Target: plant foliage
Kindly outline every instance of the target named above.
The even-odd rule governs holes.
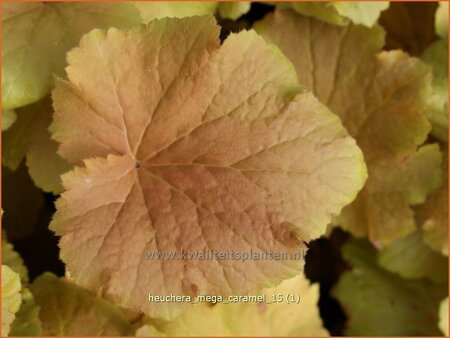
[[[2,2],[2,336],[287,336],[369,335],[432,336],[448,333],[448,3],[367,2],[243,2],[142,1],[136,2]]]

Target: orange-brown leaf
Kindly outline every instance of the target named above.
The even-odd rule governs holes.
[[[305,248],[303,242],[322,236],[332,216],[353,200],[366,179],[366,171],[360,150],[342,126],[339,119],[309,93],[300,90],[293,67],[277,49],[268,45],[252,31],[231,35],[220,47],[218,37],[219,30],[211,16],[157,20],[136,30],[125,32],[114,29],[91,32],[82,39],[80,46],[69,53],[68,81],[59,81],[53,95],[56,113],[52,129],[54,138],[60,142],[60,154],[71,162],[85,165],[63,176],[65,192],[57,203],[57,212],[50,227],[61,236],[61,254],[76,282],[93,289],[99,289],[122,305],[155,317],[173,318],[184,304],[148,303],[148,295],[242,294],[275,284],[298,273],[303,263],[299,260],[175,259],[146,260],[145,252],[171,253],[194,252],[276,252],[291,255]]]

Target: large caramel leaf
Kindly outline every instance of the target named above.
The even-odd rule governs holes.
[[[271,286],[298,273],[302,264],[299,260],[281,260],[185,259],[145,259],[146,253],[217,252],[278,252],[291,255],[304,248],[304,242],[321,236],[332,215],[339,213],[343,205],[351,202],[365,181],[366,173],[361,152],[335,116],[309,93],[300,91],[293,67],[276,48],[269,46],[252,31],[230,36],[220,48],[218,39],[219,29],[211,16],[152,21],[148,26],[128,32],[111,29],[106,32],[96,30],[83,37],[79,47],[69,53],[68,81],[59,81],[54,93],[55,118],[52,128],[54,138],[60,142],[60,154],[71,162],[86,164],[63,176],[63,184],[67,190],[57,202],[57,211],[50,226],[61,238],[61,256],[77,283],[93,289],[99,289],[125,307],[143,311],[151,316],[172,318],[182,305],[146,302],[147,295],[242,294],[252,290]]]
[[[419,60],[408,56],[401,51],[379,52],[383,44],[384,35],[380,27],[368,28],[356,25],[341,27],[331,25],[284,10],[278,10],[257,25],[257,29],[268,41],[277,44],[295,65],[300,81],[334,112],[340,116],[344,125],[363,151],[368,168],[369,178],[364,188],[353,203],[344,209],[339,221],[343,227],[358,236],[367,235],[376,245],[384,245],[411,232],[416,228],[411,206],[423,202],[427,194],[440,184],[440,169],[441,155],[437,145],[428,145],[416,150],[426,139],[430,126],[424,114],[430,90],[430,68]]]

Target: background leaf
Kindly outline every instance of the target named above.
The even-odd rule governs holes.
[[[335,2],[320,2],[316,3],[312,2],[293,2],[292,5],[293,9],[304,15],[314,17],[325,22],[342,26],[348,25],[351,21],[356,24],[361,24],[365,26],[372,27],[376,22],[381,12],[389,7],[389,1],[379,1],[375,2],[371,1],[360,2],[356,1],[348,2],[343,2],[337,1]]]
[[[442,301],[439,308],[439,327],[442,332],[447,336],[449,335],[448,314],[448,305],[449,307],[448,297]]]
[[[442,172],[442,183],[438,190],[432,193],[422,205],[418,206],[417,211],[417,216],[418,220],[422,226],[424,233],[424,241],[433,249],[438,251],[447,256],[448,256],[448,148],[444,147],[444,152],[445,155],[442,164],[443,169]]]
[[[428,117],[432,125],[432,129],[431,133],[436,137],[444,142],[448,142],[448,42],[446,39],[442,39],[429,46],[422,55],[422,59],[433,67],[433,72],[432,93],[428,99],[428,107],[426,111]]]
[[[132,4],[123,2],[105,3],[26,3],[2,2],[2,109],[11,109],[19,107],[35,102],[44,97],[50,92],[53,85],[53,73],[62,75],[65,64],[65,55],[68,50],[77,44],[80,37],[94,28],[111,27],[130,27],[138,24],[140,20],[138,12]]]
[[[438,35],[443,38],[446,38],[448,35],[448,14],[449,10],[448,6],[448,2],[444,1],[440,1],[439,3],[438,1],[438,7],[435,14],[435,30],[437,34]]]
[[[15,272],[6,265],[2,265],[1,277],[2,279],[1,302],[2,311],[1,315],[2,323],[2,331],[1,329],[2,336],[8,336],[9,334],[11,324],[14,320],[21,303],[21,296],[20,292],[21,288],[20,278],[19,274]]]
[[[344,258],[351,264],[352,270],[344,273],[334,288],[333,293],[343,306],[348,316],[346,335],[369,335],[374,336],[379,335],[402,336],[441,335],[436,325],[438,321],[438,309],[440,301],[447,293],[447,285],[437,285],[425,280],[406,280],[379,267],[376,262],[376,250],[365,240],[348,242],[343,248]]]
[[[6,130],[16,121],[17,117],[17,116],[14,110],[5,110],[3,111],[2,112],[2,131],[4,131]]]
[[[143,1],[138,1],[134,3],[142,18],[143,23],[148,23],[155,19],[160,19],[165,17],[180,18],[198,15],[203,15],[214,14],[219,4],[215,2],[201,1],[153,1],[149,2]]]
[[[24,264],[23,260],[19,254],[15,251],[13,245],[9,243],[6,239],[6,235],[4,232],[2,235],[2,265],[6,265],[10,268],[15,272],[19,274],[22,283],[28,283],[28,272],[26,267]]]
[[[352,204],[344,208],[336,223],[357,237],[368,236],[377,246],[383,246],[416,230],[412,206],[423,202],[428,194],[440,186],[440,170],[441,156],[438,145],[419,147],[426,139],[430,126],[424,113],[431,88],[431,74],[428,66],[400,51],[379,52],[383,46],[384,34],[380,27],[368,28],[351,24],[346,27],[332,25],[285,10],[278,10],[255,25],[256,29],[269,42],[276,44],[295,65],[300,82],[313,92],[317,97],[342,119],[343,124],[361,147],[367,164],[369,177],[366,185]]]
[[[394,49],[402,49],[412,55],[417,56],[421,55],[426,48],[436,39],[436,35],[434,29],[435,12],[437,7],[437,2],[391,2],[389,9],[383,12],[380,17],[379,23],[386,31],[386,44],[385,48],[389,50]]]
[[[403,238],[398,239],[382,250],[378,255],[378,261],[381,266],[387,270],[399,274],[405,278],[428,278],[436,282],[446,282],[448,278],[448,258],[428,247],[423,240],[423,235],[422,231],[417,231]]]
[[[98,297],[89,291],[81,288],[63,278],[58,278],[54,275],[50,273],[45,273],[39,277],[31,284],[30,288],[34,296],[36,304],[40,307],[39,316],[42,327],[42,335],[47,336],[123,336],[130,334],[130,325],[119,309],[112,304]]]
[[[218,12],[220,16],[221,17],[225,19],[237,20],[240,17],[245,14],[249,11],[251,6],[251,2],[241,1],[237,2],[223,2],[219,3],[218,8]]]
[[[36,304],[33,296],[29,289],[25,288],[21,291],[22,297],[22,303],[11,326],[10,336],[43,336],[42,332],[41,323],[39,319],[39,308]]]
[[[17,109],[18,121],[7,132],[3,133],[3,139],[2,148],[3,152],[2,163],[12,170],[15,171],[23,159],[26,155],[26,163],[31,177],[36,185],[46,192],[51,192],[58,195],[62,190],[60,175],[69,170],[72,167],[62,158],[57,153],[58,144],[50,138],[50,134],[48,128],[52,120],[53,111],[50,98],[46,98],[38,102],[21,108]]]
[[[319,291],[317,284],[311,285],[304,275],[300,275],[284,281],[276,287],[265,290],[259,294],[265,294],[267,303],[219,303],[215,305],[201,303],[186,311],[182,315],[170,322],[144,326],[137,331],[138,336],[158,335],[175,336],[193,335],[198,336],[271,336],[275,335],[286,336],[328,336],[328,332],[323,327],[317,306]],[[289,304],[286,299],[293,295],[299,296],[301,301],[297,304],[293,302]],[[271,303],[274,295],[282,295],[283,302]]]

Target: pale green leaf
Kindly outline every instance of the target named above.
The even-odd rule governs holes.
[[[28,283],[28,272],[26,267],[24,264],[23,260],[19,254],[15,251],[13,245],[6,240],[6,235],[5,232],[2,236],[2,264],[9,266],[12,270],[20,275],[20,279],[22,283]]]
[[[447,38],[448,34],[448,23],[449,9],[449,5],[448,1],[440,1],[438,5],[438,7],[435,14],[435,28],[436,32],[439,36],[443,38]]]
[[[292,7],[298,12],[304,15],[314,17],[325,22],[338,25],[346,25],[352,22],[356,24],[360,24],[371,27],[375,24],[379,17],[381,12],[389,7],[389,1],[364,1],[366,2],[351,1],[341,2],[337,1],[335,2],[296,2],[292,3]]]
[[[2,265],[1,274],[2,283],[1,288],[1,306],[2,310],[1,314],[2,326],[1,332],[2,336],[7,336],[9,335],[11,323],[13,322],[19,309],[22,300],[20,295],[21,287],[20,276],[10,268],[6,265]]]
[[[139,1],[134,3],[141,15],[143,23],[148,23],[153,20],[163,18],[165,17],[180,18],[192,16],[214,14],[218,5],[216,2],[200,1]]]
[[[25,288],[21,291],[22,299],[22,303],[11,326],[10,336],[43,336],[42,332],[41,323],[39,319],[39,308],[36,304],[33,296],[29,289]]]
[[[449,327],[448,320],[449,322],[448,315],[449,299],[447,296],[447,298],[443,300],[440,304],[439,311],[439,326],[440,330],[444,333],[445,336],[449,336]]]
[[[218,10],[219,14],[222,18],[227,19],[236,20],[249,11],[251,6],[251,2],[243,1],[240,1],[236,2],[220,2],[218,6]]]
[[[351,271],[344,272],[332,291],[333,296],[338,299],[345,311],[348,318],[344,335],[369,336],[438,336],[440,332],[437,326],[438,320],[438,310],[440,301],[447,295],[447,284],[435,284],[429,280],[406,279],[383,269],[376,263],[376,250],[365,240],[353,240],[344,245],[343,250],[344,259],[352,266]]]
[[[325,22],[329,23],[343,26],[348,24],[350,20],[339,15],[336,9],[331,2],[293,2],[292,6],[294,10],[306,16],[313,17]]]
[[[17,169],[25,156],[29,145],[34,126],[33,121],[35,117],[35,110],[31,108],[32,106],[17,109],[17,121],[6,131],[2,133],[2,164],[14,171]]]
[[[36,103],[17,109],[18,120],[9,130],[3,133],[3,139],[2,148],[3,152],[2,161],[4,165],[15,171],[23,159],[26,155],[26,164],[29,170],[29,174],[37,186],[46,192],[51,192],[58,195],[62,190],[60,175],[69,170],[71,166],[57,154],[58,144],[50,138],[50,134],[48,128],[52,120],[53,111],[50,98],[45,98]]]
[[[377,21],[379,17],[381,12],[385,10],[389,7],[389,1],[366,1],[362,2],[354,1],[344,1],[342,2],[332,2],[337,12],[342,16],[348,18],[352,22],[356,24],[360,24],[365,26],[372,27]]]
[[[145,324],[137,329],[135,335],[138,337],[161,337],[166,336],[165,334],[154,327],[153,325],[149,324]]]
[[[443,39],[434,43],[426,49],[422,56],[422,59],[433,67],[432,93],[428,99],[428,108],[426,111],[428,117],[432,125],[432,134],[444,142],[448,142],[448,43],[447,39]]]
[[[447,257],[433,250],[426,245],[423,240],[423,232],[419,230],[407,236],[396,240],[378,253],[378,263],[387,270],[400,275],[405,278],[428,278],[436,282],[443,282],[447,281],[448,271],[448,261]]]
[[[52,121],[53,109],[51,105],[51,101],[49,98],[40,101],[34,105],[33,109],[35,109],[33,128],[31,131],[30,141],[27,148],[26,159],[26,163],[30,175],[36,186],[46,192],[50,192],[54,194],[59,194],[63,190],[61,178],[62,174],[70,170],[73,166],[57,154],[58,145],[56,141],[52,140],[48,128]]]
[[[114,305],[105,300],[98,297],[93,293],[77,286],[64,278],[59,278],[50,273],[44,273],[33,282],[30,287],[36,303],[40,307],[39,316],[42,327],[42,335],[47,336],[124,336],[129,334],[131,327],[121,311]]]
[[[431,248],[440,252],[443,254],[448,256],[448,154],[448,148],[444,146],[443,153],[445,154],[443,162],[443,169],[442,174],[443,180],[442,184],[438,190],[429,195],[424,204],[417,207],[417,217],[419,222],[422,226],[424,233],[424,240]]]
[[[2,131],[4,131],[6,130],[16,121],[17,117],[17,116],[14,110],[5,110],[3,111],[2,112]]]
[[[302,272],[301,274],[283,282],[279,286],[264,290],[259,294],[264,296],[265,302],[246,302],[232,303],[225,297],[224,302],[213,305],[206,303],[199,303],[174,320],[169,322],[146,325],[138,330],[137,335],[142,336],[158,335],[175,336],[328,336],[328,332],[323,326],[318,307],[319,285],[311,285]],[[279,302],[273,302],[279,297],[283,299]],[[287,302],[292,296],[296,301]],[[296,297],[300,297],[298,304]]]
[[[81,36],[94,28],[111,27],[130,27],[139,23],[140,19],[138,11],[131,3],[120,2],[106,3],[92,3],[86,2],[80,3],[2,2],[2,101],[3,109],[11,109],[23,106],[37,101],[49,93],[53,85],[53,73],[62,75],[66,64],[65,55],[68,50],[77,44]]]

